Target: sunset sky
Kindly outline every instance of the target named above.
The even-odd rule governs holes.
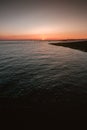
[[[44,40],[49,39],[65,39],[70,38],[68,39],[77,38],[87,38],[87,4],[86,0],[42,0],[1,0],[0,3],[0,38],[1,40],[24,39],[40,39]]]

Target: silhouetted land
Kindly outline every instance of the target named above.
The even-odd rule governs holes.
[[[60,43],[62,42],[58,43],[48,43],[50,44],[58,46],[68,47],[69,48],[76,49],[82,51],[87,52],[87,39],[86,41],[82,40],[84,41],[67,41]]]

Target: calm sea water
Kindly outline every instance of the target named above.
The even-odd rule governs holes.
[[[68,48],[61,47],[48,44],[48,42],[44,41],[4,41],[0,41],[0,97],[14,97],[27,96],[31,95],[34,101],[39,100],[47,101],[48,100],[52,102],[58,101],[62,101],[66,100],[66,101],[70,100],[74,100],[74,98],[78,99],[79,98],[82,102],[86,101],[87,97],[87,53],[85,52],[80,51]]]

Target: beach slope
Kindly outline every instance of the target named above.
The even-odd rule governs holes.
[[[53,45],[66,47],[79,50],[82,51],[87,52],[87,40],[83,41],[85,40],[81,41],[65,41],[58,43],[48,43],[52,45]]]

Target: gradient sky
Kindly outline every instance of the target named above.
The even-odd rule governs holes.
[[[75,38],[87,38],[87,4],[86,0],[42,0],[1,0],[0,3],[0,39],[43,39],[56,39]]]

